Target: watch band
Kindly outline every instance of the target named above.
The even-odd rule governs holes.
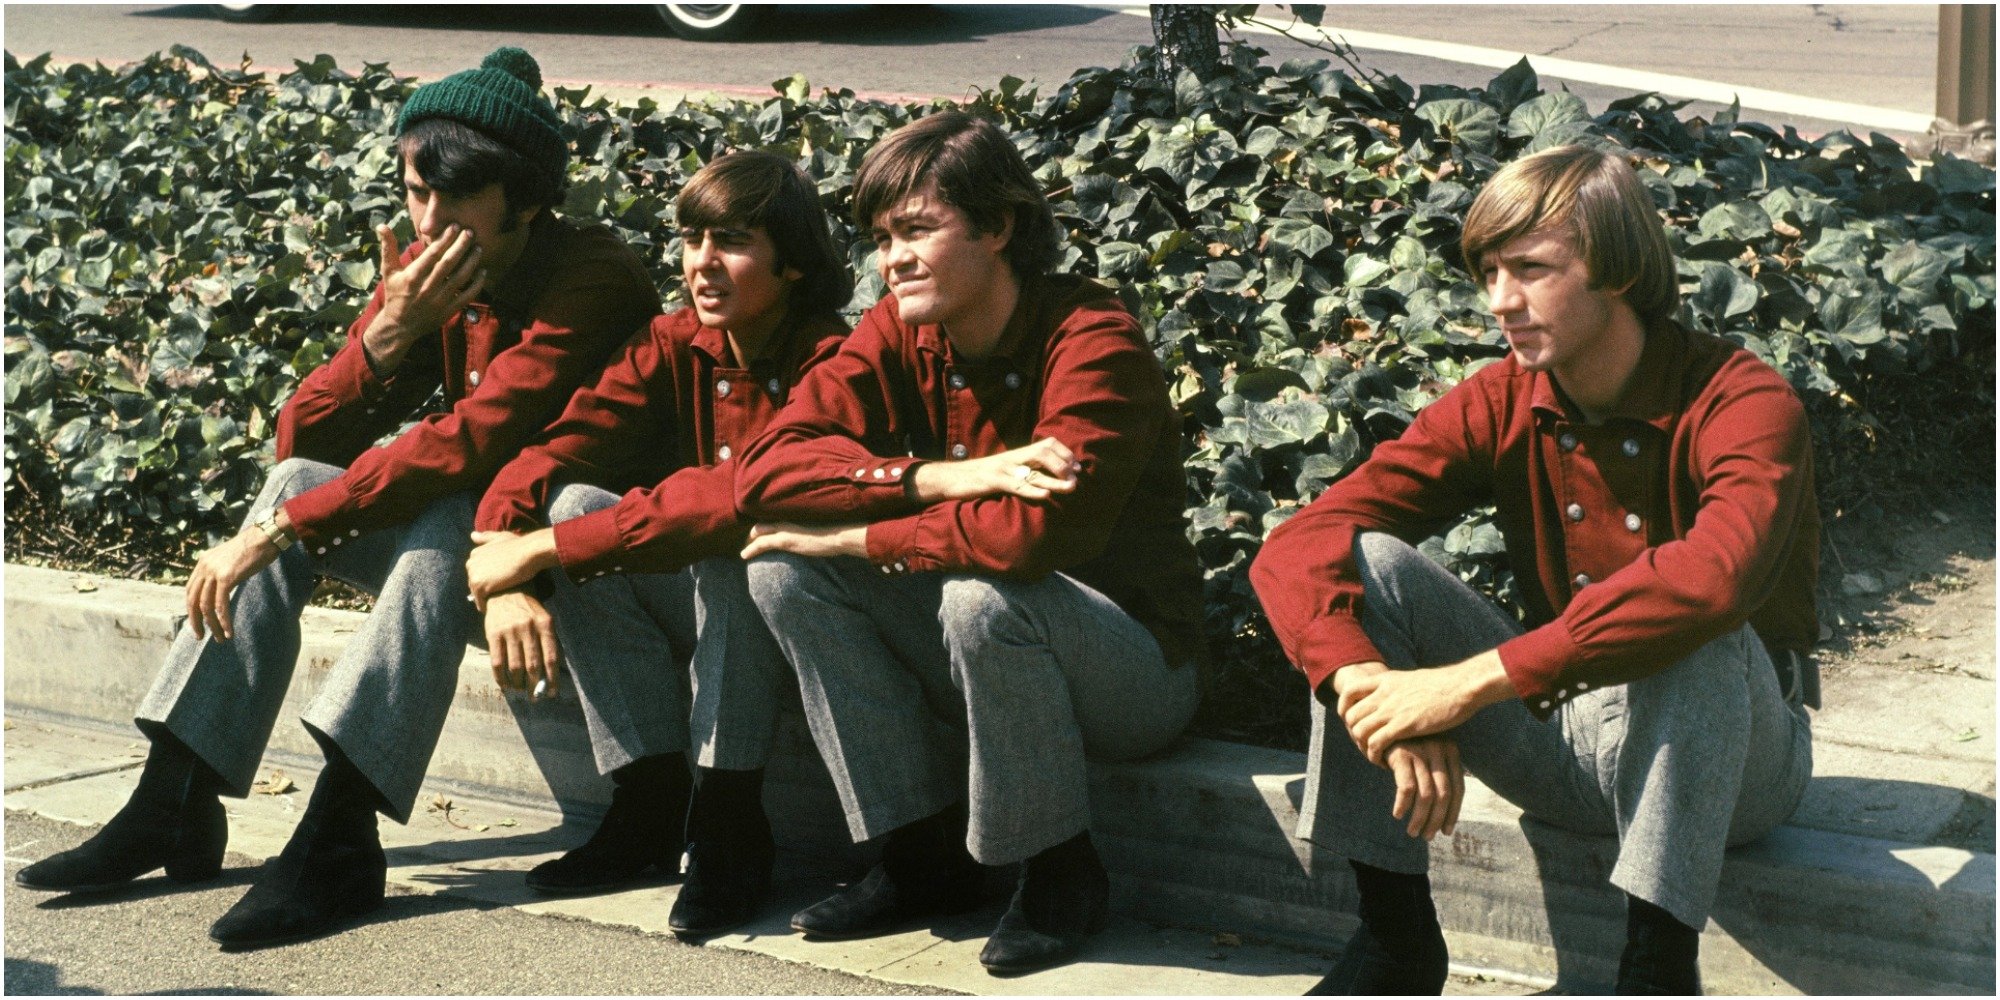
[[[276,520],[276,509],[267,511],[253,522],[266,536],[273,545],[281,552],[289,548],[297,539],[297,535],[289,529],[280,527]]]

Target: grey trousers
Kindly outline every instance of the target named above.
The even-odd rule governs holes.
[[[884,575],[863,560],[773,554],[750,563],[750,592],[798,673],[808,724],[834,781],[854,840],[869,840],[965,800],[970,814],[967,848],[978,861],[995,865],[1024,860],[1087,829],[1090,820],[1085,756],[1124,760],[1157,753],[1172,743],[1193,716],[1199,691],[1193,667],[1170,668],[1152,635],[1105,596],[1060,573],[1032,582],[949,574]]]
[[[1667,911],[1691,927],[1704,927],[1716,891],[1726,847],[1760,838],[1794,812],[1812,772],[1811,732],[1805,711],[1785,704],[1766,651],[1747,625],[1644,680],[1581,693],[1559,708],[1547,724],[1533,718],[1518,698],[1488,707],[1452,732],[1466,770],[1534,818],[1579,833],[1617,836],[1620,849],[1610,883]],[[1373,533],[1360,536],[1356,550],[1365,584],[1362,625],[1391,668],[1444,665],[1487,651],[1521,632],[1520,626],[1450,573],[1397,539]],[[1394,778],[1362,757],[1336,715],[1315,699],[1307,784],[1298,836],[1355,860],[1394,872],[1427,872],[1430,848],[1391,816]]]
[[[247,794],[294,672],[301,644],[299,619],[320,575],[331,576],[378,595],[374,609],[331,666],[301,720],[316,739],[336,745],[376,788],[390,817],[406,823],[458,684],[458,670],[475,623],[465,572],[475,505],[470,494],[440,498],[403,526],[328,540],[321,549],[297,543],[237,588],[231,602],[232,639],[199,638],[184,624],[134,720],[150,735],[161,727],[187,745],[222,777],[234,794]],[[342,469],[295,457],[274,468],[245,521],[339,476]]]
[[[731,555],[703,561],[672,574],[611,574],[574,585],[562,572],[551,573],[554,585],[549,605],[565,660],[581,700],[597,767],[605,774],[645,756],[687,752],[698,766],[729,770],[762,769],[770,753],[776,713],[793,688],[791,669],[750,598],[744,562]],[[552,524],[615,505],[619,496],[594,486],[574,483],[561,489],[550,508]]]

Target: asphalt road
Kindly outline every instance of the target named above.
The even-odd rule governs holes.
[[[204,5],[11,5],[6,6],[5,47],[21,59],[48,51],[67,60],[126,62],[178,42],[193,46],[219,62],[247,56],[258,65],[282,69],[323,52],[348,65],[386,61],[400,72],[430,77],[465,68],[498,44],[522,44],[537,55],[549,80],[768,94],[771,81],[803,72],[815,87],[843,87],[878,96],[960,96],[1010,75],[1052,87],[1080,67],[1118,64],[1132,47],[1152,41],[1148,19],[1110,6],[787,5],[776,10],[753,40],[727,44],[687,42],[668,36],[649,10],[639,6],[482,5],[478,6],[296,5],[282,22],[243,25],[215,21]],[[1933,102],[1937,12],[1932,5],[1789,5],[1338,6],[1327,10],[1335,29],[1390,37],[1387,48],[1361,48],[1364,64],[1414,83],[1484,84],[1497,70],[1437,56],[1435,42],[1475,46],[1635,71],[1653,72],[1923,115]],[[1795,109],[1758,109],[1745,117],[1822,133],[1849,123]],[[1594,109],[1646,86],[1571,82],[1567,84]],[[1279,36],[1247,34],[1276,59],[1321,55]],[[1694,111],[1710,114],[1716,105],[1696,102]]]
[[[243,895],[256,871],[248,859],[231,855],[219,880],[188,891],[172,891],[162,875],[141,879],[127,891],[93,898],[47,895],[17,888],[11,878],[23,864],[82,842],[87,829],[11,810],[5,816],[6,995],[90,994],[511,995],[765,995],[918,995],[936,992],[871,980],[740,951],[694,947],[662,935],[487,906],[443,895],[415,895],[391,887],[387,902],[359,926],[327,938],[259,951],[225,954],[207,939],[205,929]]]

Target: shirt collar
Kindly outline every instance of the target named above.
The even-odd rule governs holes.
[[[1670,431],[1679,414],[1687,364],[1687,333],[1676,323],[1664,320],[1649,327],[1632,383],[1628,391],[1604,413],[1605,419],[1631,420],[1649,424]],[[1581,420],[1581,414],[1548,372],[1536,372],[1530,403],[1535,410],[1574,420]]]
[[[550,210],[543,208],[530,223],[526,241],[520,256],[501,279],[493,285],[489,303],[495,311],[511,316],[527,315],[545,285],[557,261],[557,246],[562,228]]]
[[[819,331],[838,324],[838,320],[825,317],[808,317],[802,321],[795,319],[789,311],[781,325],[772,335],[770,347],[765,356],[747,361],[736,359],[738,364],[731,364],[727,338],[723,332],[699,323],[691,306],[687,308],[690,318],[698,326],[689,347],[706,355],[716,368],[736,368],[764,375],[795,371],[804,363],[816,346]]]
[[[1057,307],[1070,305],[1082,287],[1096,284],[1085,279],[1072,279],[1065,288],[1063,279],[1044,275],[1022,279],[1014,308],[991,354],[977,363],[1010,361],[1019,366],[1023,358],[1040,350],[1039,342],[1051,326],[1051,315]],[[916,341],[919,351],[927,351],[941,358],[955,358],[940,325],[926,324],[916,328]]]

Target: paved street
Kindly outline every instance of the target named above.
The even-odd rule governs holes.
[[[434,77],[473,64],[495,45],[518,42],[537,54],[550,81],[765,95],[771,81],[802,72],[814,85],[888,96],[960,96],[1011,75],[1052,87],[1078,67],[1117,64],[1132,47],[1152,42],[1145,12],[1105,5],[969,6],[850,5],[782,7],[753,39],[736,43],[691,43],[668,36],[648,9],[637,6],[494,5],[465,7],[295,5],[285,20],[267,24],[229,24],[213,19],[204,5],[11,5],[6,8],[5,47],[20,59],[49,51],[64,59],[122,62],[183,42],[222,62],[247,54],[258,65],[283,69],[323,51],[346,65],[385,60],[398,71]],[[1359,47],[1366,65],[1417,84],[1482,85],[1497,71],[1460,59],[1526,53],[1600,82],[1567,82],[1594,109],[1641,89],[1669,90],[1658,74],[1717,84],[1876,108],[1907,127],[1871,126],[1903,136],[1922,132],[1933,102],[1937,10],[1931,5],[1340,6],[1328,8],[1329,26],[1369,41]],[[1780,100],[1745,117],[1822,133],[1859,119]],[[1278,59],[1323,55],[1280,37],[1254,31],[1243,35]],[[1697,101],[1691,109],[1710,114],[1717,105]]]

